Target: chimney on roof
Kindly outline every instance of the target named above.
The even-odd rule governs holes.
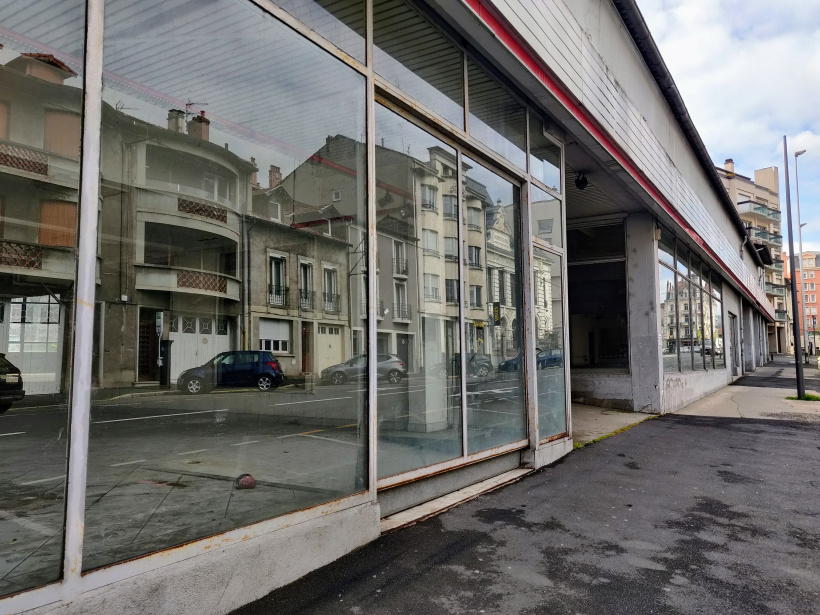
[[[280,167],[274,165],[270,165],[269,174],[269,189],[274,188],[280,184],[282,180],[282,176],[281,172]]]
[[[172,109],[168,111],[167,122],[167,126],[168,130],[179,133],[185,133],[184,111],[177,109]]]
[[[76,77],[77,73],[64,63],[51,54],[31,53],[23,53],[7,63],[6,67],[21,72],[25,74],[51,83],[63,85],[64,81],[72,77]]]
[[[187,124],[188,132],[189,136],[205,141],[209,141],[209,127],[210,121],[205,116],[204,110],[202,110],[199,115],[194,116]]]
[[[727,172],[734,175],[735,171],[733,159],[729,158],[725,160],[724,167]]]
[[[250,182],[253,186],[258,188],[259,186],[256,167],[251,173]],[[254,168],[256,166],[256,161],[255,157],[250,157],[250,161]]]

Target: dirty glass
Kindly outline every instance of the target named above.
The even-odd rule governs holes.
[[[659,275],[659,299],[660,335],[660,344],[663,361],[663,369],[665,373],[678,371],[678,364],[677,313],[675,300],[676,290],[676,274],[665,266],[659,263],[658,267]]]
[[[61,575],[66,477],[67,425],[71,377],[80,164],[84,22],[84,1],[73,0],[57,3],[38,0],[12,0],[0,4],[0,226],[0,596],[58,580]]]
[[[526,169],[526,112],[524,106],[510,94],[508,89],[499,83],[469,57],[467,61],[468,77],[469,126],[471,136],[522,169]]]
[[[559,247],[563,246],[562,202],[545,191],[530,183],[530,210],[532,235],[543,241]]]
[[[109,0],[106,4],[101,160],[101,204],[93,401],[91,415],[83,565],[91,569],[360,492],[367,486],[366,373],[366,316],[365,79],[247,1],[221,0],[200,4],[177,0]]]
[[[464,128],[464,73],[462,52],[438,31],[413,7],[403,0],[379,0],[373,5],[374,69],[378,74],[456,126]]]
[[[521,296],[521,280],[520,191],[518,187],[471,159],[463,157],[464,207],[478,211],[477,226],[467,219],[464,231],[468,253],[465,269],[465,311],[468,453],[474,453],[513,442],[527,436],[525,407],[523,357],[523,315]],[[504,302],[500,300],[501,288],[497,283],[503,277]],[[492,272],[505,272],[503,276],[487,277]]]
[[[366,25],[364,0],[271,0],[275,4],[297,19],[301,23],[319,34],[362,63],[366,62],[365,43],[365,33]]]
[[[722,302],[714,298],[711,298],[712,309],[714,360],[715,368],[720,369],[725,367],[725,356],[724,333],[723,323]]]
[[[376,110],[377,247],[378,335],[381,342],[377,370],[387,378],[378,390],[378,471],[381,478],[462,456],[462,432],[458,284],[453,291],[445,286],[445,280],[459,280],[458,254],[440,244],[446,236],[457,236],[458,220],[443,215],[442,204],[447,197],[458,198],[456,150],[378,104]],[[391,378],[397,368],[401,370],[401,378]]]
[[[545,135],[545,121],[533,113],[530,113],[529,120],[530,150],[530,172],[533,177],[544,184],[549,188],[558,193],[562,192],[561,155],[561,148]]]
[[[566,398],[564,372],[565,368],[564,357],[563,299],[561,257],[536,247],[533,254],[534,305],[536,348],[536,378],[539,438],[542,439],[565,433],[567,429],[566,412]]]
[[[677,276],[678,310],[679,317],[678,324],[678,334],[680,362],[681,371],[691,371],[694,369],[693,360],[693,332],[696,326],[696,320],[693,314],[693,305],[695,302],[690,282],[678,274]]]
[[[701,278],[701,262],[692,255],[690,263],[690,293],[689,310],[692,333],[692,345],[693,365],[694,371],[705,370],[704,331],[704,308],[702,299]]]

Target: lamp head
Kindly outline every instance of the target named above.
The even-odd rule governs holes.
[[[796,151],[794,155],[795,157],[795,158],[806,153],[806,150],[804,149],[802,150]]]

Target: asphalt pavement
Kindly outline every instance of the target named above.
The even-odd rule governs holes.
[[[820,614],[820,422],[810,417],[797,421],[668,415],[641,423],[629,430],[575,451],[561,461],[500,490],[482,496],[438,516],[394,532],[270,595],[236,611],[234,615],[415,614],[644,614]]]

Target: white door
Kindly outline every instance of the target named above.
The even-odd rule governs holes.
[[[221,352],[232,350],[231,336],[232,319],[225,317],[183,316],[171,317],[177,321],[172,323],[172,330],[169,334],[169,340],[173,341],[171,348],[171,381],[175,384],[180,373],[185,370],[202,365]]]
[[[319,325],[316,345],[317,353],[317,369],[319,372],[326,367],[340,363],[351,357],[344,357],[343,350],[343,328],[339,326],[323,325]]]

